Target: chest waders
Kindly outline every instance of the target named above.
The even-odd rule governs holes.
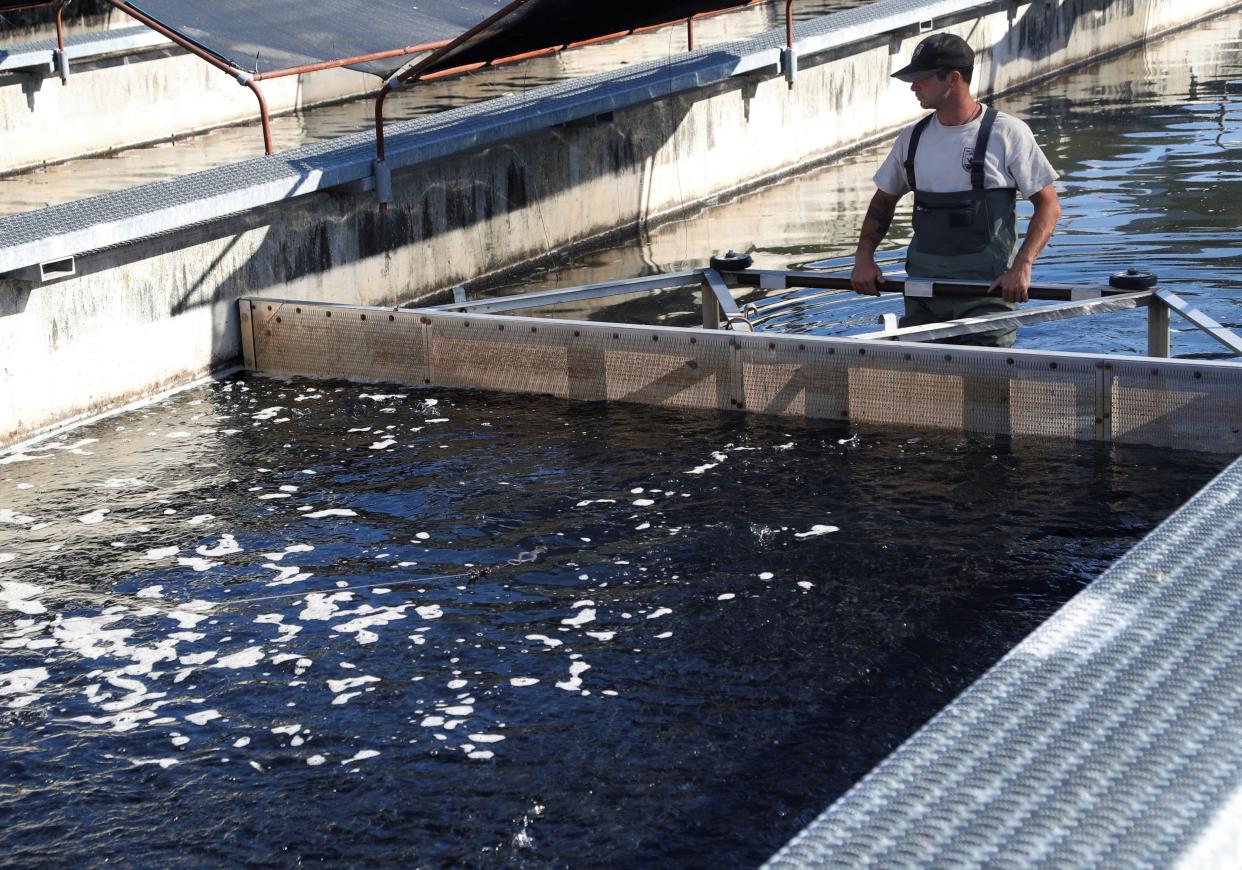
[[[920,138],[933,116],[927,116],[914,126],[904,166],[908,182],[915,195],[913,221],[914,235],[907,253],[906,273],[913,277],[992,281],[1009,268],[1016,251],[1015,190],[1011,188],[984,189],[984,159],[997,112],[990,107],[984,112],[970,164],[971,190],[938,193],[919,190],[915,170],[915,158]],[[995,298],[956,299],[907,298],[903,327],[1015,309],[1018,305]],[[1017,330],[1009,329],[951,339],[951,343],[1008,347],[1013,344]]]

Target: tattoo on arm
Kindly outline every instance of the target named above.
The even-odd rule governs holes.
[[[890,201],[877,192],[871,202],[865,215],[858,245],[874,252],[883,241],[891,225],[895,210],[896,200]]]

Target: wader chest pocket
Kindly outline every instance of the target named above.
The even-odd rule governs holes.
[[[990,238],[990,225],[985,204],[978,200],[959,200],[943,202],[932,202],[916,200],[913,217],[914,231],[924,249],[943,255],[955,255],[977,253],[988,246]]]

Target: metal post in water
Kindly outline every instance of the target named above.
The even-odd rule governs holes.
[[[1151,357],[1167,358],[1171,355],[1170,315],[1168,306],[1161,300],[1153,297],[1148,304],[1148,342],[1147,355]]]

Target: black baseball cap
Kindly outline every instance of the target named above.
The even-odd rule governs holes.
[[[953,34],[943,33],[930,36],[921,41],[913,52],[911,63],[891,75],[904,82],[913,82],[921,80],[941,70],[952,69],[972,68],[974,64],[975,54],[965,40]]]

